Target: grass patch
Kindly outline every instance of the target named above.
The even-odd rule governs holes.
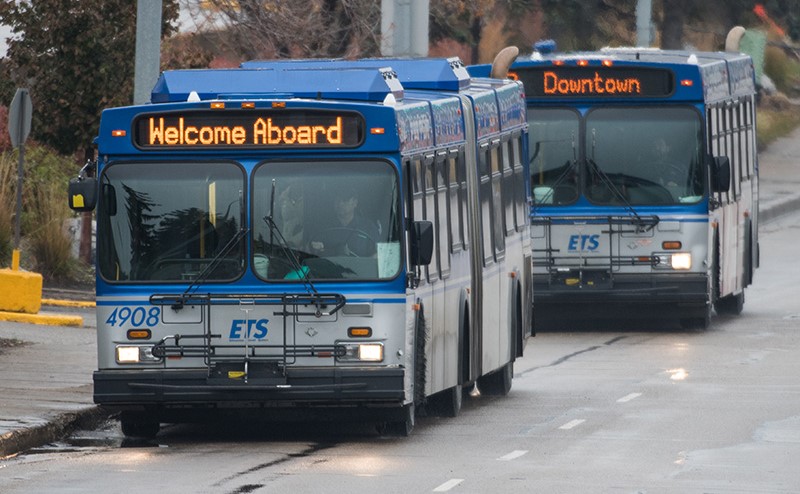
[[[764,97],[757,109],[757,135],[758,149],[762,150],[777,139],[787,135],[800,125],[800,106],[791,104],[785,97],[777,96]]]

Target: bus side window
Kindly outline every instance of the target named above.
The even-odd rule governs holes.
[[[463,166],[463,160],[460,160],[461,153],[455,150],[451,150],[446,160],[447,175],[446,173],[449,202],[449,226],[450,252],[454,253],[464,248],[464,236],[463,219],[461,199],[463,193],[461,189],[459,180],[463,172],[458,168]]]
[[[514,203],[514,223],[516,231],[520,233],[528,221],[527,216],[526,179],[523,174],[524,168],[521,154],[522,152],[522,137],[518,136],[510,141],[511,150],[511,162],[513,177],[512,181],[513,185]]]
[[[511,235],[516,230],[515,203],[513,165],[511,154],[511,140],[501,142],[501,170],[502,177],[501,198],[504,215],[504,232],[506,236]]]
[[[449,238],[450,226],[450,207],[448,193],[447,164],[444,155],[436,156],[434,164],[435,171],[434,176],[434,188],[436,192],[435,199],[436,210],[435,221],[435,245],[439,257],[440,277],[444,279],[448,276],[450,268],[450,249],[451,241]]]

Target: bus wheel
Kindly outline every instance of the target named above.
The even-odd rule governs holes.
[[[477,383],[479,392],[484,395],[495,395],[504,396],[508,394],[512,386],[513,372],[513,362],[509,362],[498,370],[479,378]]]
[[[401,413],[402,417],[401,420],[389,421],[379,424],[378,429],[378,433],[383,436],[387,436],[408,437],[411,433],[415,424],[415,408],[413,404],[404,406]]]
[[[160,429],[160,423],[144,414],[123,412],[120,418],[121,426],[123,434],[127,437],[131,437],[151,439],[157,436]]]
[[[462,407],[464,390],[460,384],[452,387],[435,394],[428,398],[426,405],[426,410],[432,415],[444,417],[457,417]]]
[[[717,300],[714,305],[714,308],[718,314],[740,315],[743,310],[744,302],[744,290],[738,294],[728,295]]]

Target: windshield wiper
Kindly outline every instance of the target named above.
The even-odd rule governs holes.
[[[237,232],[210,261],[206,266],[195,278],[181,295],[176,300],[172,307],[175,311],[182,308],[190,298],[190,294],[195,291],[201,282],[206,280],[208,277],[219,264],[223,257],[229,253],[232,249],[250,230],[245,227],[244,214],[244,204],[242,191],[240,189],[239,198],[241,215],[240,222],[240,228]]]
[[[270,245],[275,245],[274,238],[276,235],[278,240],[278,245],[285,256],[290,262],[291,266],[300,277],[307,292],[311,295],[318,295],[318,292],[308,275],[308,269],[303,266],[297,258],[293,250],[289,247],[288,242],[283,235],[280,229],[274,220],[273,214],[274,212],[274,201],[276,189],[276,179],[272,179],[272,194],[270,202],[270,213],[262,219],[267,223],[270,230]]]
[[[575,142],[575,134],[572,132],[570,141],[573,153],[573,160],[568,159],[562,172],[557,176],[555,181],[551,184],[540,184],[553,189],[550,193],[552,199],[556,188],[562,184],[569,175],[570,172],[574,172],[577,161],[577,150]],[[568,139],[555,139],[544,141],[545,140],[537,141],[534,146],[535,149],[529,161],[529,166],[532,170],[533,163],[541,150],[543,143],[559,143],[566,142]],[[536,216],[537,208],[543,203],[536,203],[534,200],[532,214]]]
[[[619,189],[613,182],[609,176],[604,172],[594,160],[587,158],[587,164],[589,164],[593,171],[600,179],[600,180],[622,204],[625,209],[634,217],[634,222],[638,230],[644,229],[645,231],[654,227],[659,221],[659,217],[654,215],[650,221],[646,221],[641,217]]]

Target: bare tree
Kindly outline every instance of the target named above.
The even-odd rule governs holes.
[[[309,0],[302,2],[282,0],[207,0],[202,8],[193,8],[192,17],[198,25],[202,24],[205,30],[213,29],[225,33],[218,38],[228,46],[220,47],[225,51],[236,54],[245,59],[267,58],[338,57],[352,58],[378,55],[380,44],[380,2],[373,0]]]

